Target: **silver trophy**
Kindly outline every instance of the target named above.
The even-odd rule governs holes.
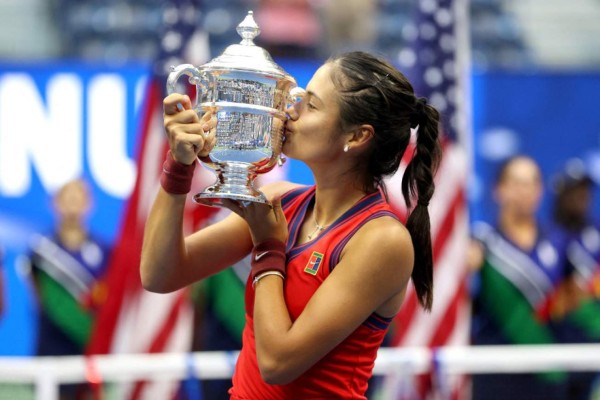
[[[305,91],[297,87],[296,80],[274,62],[267,51],[253,43],[253,39],[261,32],[253,18],[253,14],[250,10],[247,16],[236,28],[243,40],[239,43],[228,46],[222,55],[199,67],[187,64],[172,67],[167,82],[167,90],[169,94],[176,92],[176,83],[182,75],[188,75],[189,83],[196,86],[195,111],[200,115],[209,110],[215,113],[217,119],[216,134],[216,144],[209,156],[199,160],[216,171],[217,179],[215,183],[193,197],[197,203],[220,206],[224,198],[247,202],[269,203],[264,194],[255,188],[253,183],[257,175],[271,171],[276,164],[285,161],[281,156],[284,124],[288,118],[285,108]]]

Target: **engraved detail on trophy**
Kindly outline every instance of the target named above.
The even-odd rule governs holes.
[[[195,85],[197,95],[194,109],[199,115],[209,110],[216,113],[217,122],[216,133],[217,143],[208,157],[200,161],[216,171],[216,183],[193,197],[196,202],[216,206],[222,205],[222,199],[268,203],[264,195],[253,186],[256,175],[268,172],[277,164],[282,165],[281,149],[283,141],[283,129],[287,116],[284,109],[304,90],[297,87],[296,80],[275,63],[267,52],[254,44],[253,40],[261,31],[253,18],[253,14],[251,10],[236,30],[243,40],[238,44],[229,45],[222,55],[199,67],[188,64],[173,67],[167,81],[168,94],[175,92],[176,83],[182,75],[188,75],[190,85]]]

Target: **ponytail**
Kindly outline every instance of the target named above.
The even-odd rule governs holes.
[[[402,181],[402,192],[409,209],[414,199],[417,203],[406,224],[412,239],[415,256],[412,278],[420,304],[427,310],[431,310],[433,299],[433,262],[429,215],[427,207],[434,192],[433,178],[441,157],[441,149],[438,136],[439,113],[422,98],[416,100],[413,87],[403,74],[388,62],[364,52],[349,52],[328,60],[334,67],[331,71],[331,78],[337,90],[340,118],[345,126],[358,126],[362,124],[370,124],[376,133],[371,141],[372,150],[366,162],[367,178],[364,184],[367,191],[378,186],[385,193],[384,177],[392,175],[397,171],[410,141],[411,129],[418,126],[418,137],[414,154],[404,174]]]
[[[402,192],[408,208],[412,207],[412,199],[416,199],[416,205],[409,217],[406,226],[412,238],[415,257],[413,270],[411,275],[418,299],[423,308],[430,311],[433,303],[433,259],[428,206],[434,192],[435,187],[433,179],[441,158],[441,148],[439,140],[439,114],[436,109],[428,105],[425,98],[416,99],[414,110],[410,120],[412,129],[418,126],[415,152],[412,159],[408,165],[402,180]]]

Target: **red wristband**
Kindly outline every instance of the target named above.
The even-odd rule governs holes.
[[[195,167],[195,163],[188,165],[180,163],[174,159],[169,149],[169,151],[166,156],[165,162],[164,162],[160,179],[160,183],[162,187],[167,193],[174,194],[186,194],[190,191]]]
[[[286,256],[285,251],[286,245],[282,241],[275,239],[268,239],[254,246],[251,256],[251,271],[252,281],[257,276],[266,271],[279,271],[285,278],[286,262]]]

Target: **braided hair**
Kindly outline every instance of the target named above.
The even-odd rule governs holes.
[[[332,64],[332,80],[338,91],[338,99],[342,128],[364,124],[370,124],[375,131],[367,161],[367,170],[370,181],[366,183],[366,187],[381,187],[385,194],[384,178],[396,172],[410,142],[411,128],[417,128],[417,138],[414,152],[404,174],[401,187],[404,199],[409,209],[416,203],[406,223],[413,242],[415,261],[411,276],[421,306],[427,310],[431,309],[433,301],[433,262],[428,205],[433,195],[435,187],[433,179],[441,158],[441,148],[439,138],[439,113],[435,108],[428,104],[426,99],[416,97],[412,86],[403,74],[386,61],[368,53],[362,52],[351,52],[330,58],[328,62]]]

